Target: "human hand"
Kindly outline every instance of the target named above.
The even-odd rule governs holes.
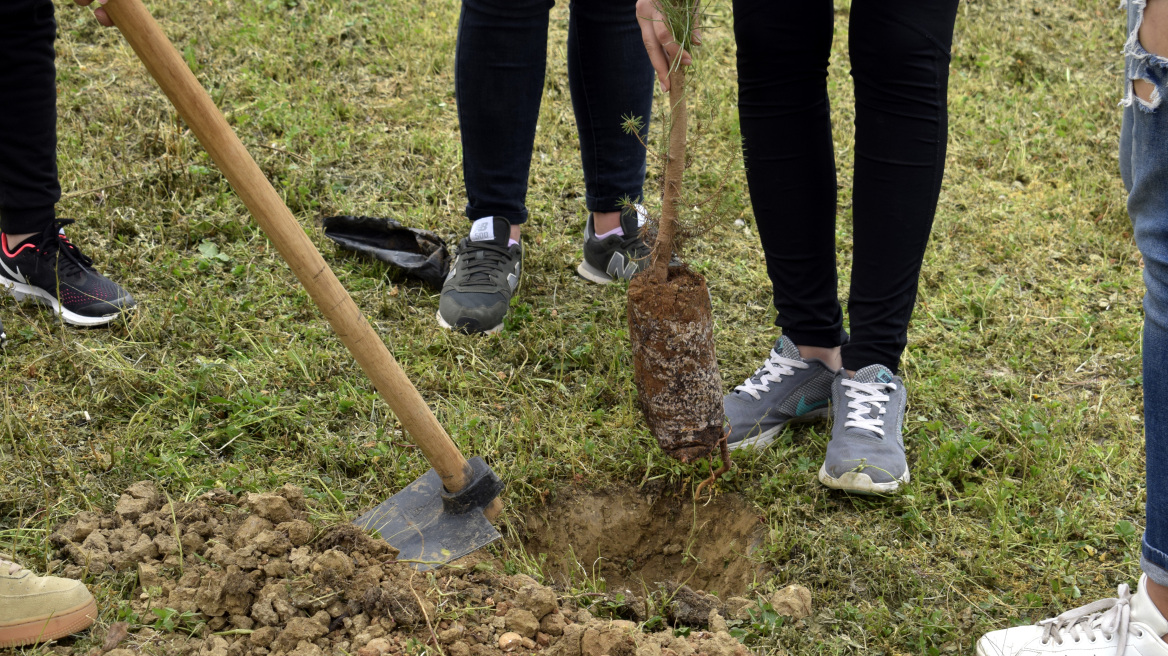
[[[638,22],[642,33],[643,41],[652,64],[657,74],[663,91],[669,91],[669,71],[680,53],[680,65],[687,66],[692,63],[692,56],[684,50],[672,33],[659,5],[662,0],[638,0],[636,7]],[[692,29],[692,42],[697,46],[701,41],[699,29]],[[694,16],[695,22],[697,17],[696,12]]]
[[[100,24],[108,27],[114,24],[103,7],[109,0],[96,0],[97,6],[94,11],[95,17]],[[74,0],[77,5],[82,6],[87,6],[94,2],[94,0]]]

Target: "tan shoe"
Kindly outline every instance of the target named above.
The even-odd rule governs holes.
[[[41,577],[13,562],[9,556],[0,553],[0,648],[4,648],[41,643],[67,636],[85,629],[94,623],[97,616],[95,600],[81,581],[47,576]]]

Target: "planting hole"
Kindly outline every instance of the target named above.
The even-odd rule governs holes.
[[[570,490],[551,503],[527,512],[520,532],[523,547],[531,557],[544,559],[543,574],[557,583],[566,585],[583,581],[603,582],[602,591],[630,590],[638,594],[658,588],[658,583],[676,582],[725,597],[744,594],[755,580],[761,580],[759,565],[748,556],[760,542],[764,529],[759,517],[741,496],[723,494],[696,504],[689,495],[671,490],[643,491],[631,487],[598,492]]]

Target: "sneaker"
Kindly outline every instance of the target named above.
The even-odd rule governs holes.
[[[82,582],[76,580],[45,576],[41,577],[13,562],[9,556],[0,554],[0,649],[47,642],[81,631],[93,624],[97,616],[95,600]]]
[[[5,287],[19,301],[29,296],[49,306],[67,323],[80,326],[98,326],[107,324],[136,304],[132,296],[121,287],[95,271],[92,267],[93,261],[82,253],[64,234],[63,228],[74,220],[55,220],[40,236],[28,239],[13,250],[9,248],[6,235],[0,235],[0,287]]]
[[[650,250],[641,237],[641,228],[645,220],[644,214],[639,207],[635,210],[625,210],[621,212],[620,225],[621,234],[612,234],[601,239],[596,238],[592,214],[586,222],[582,261],[576,270],[584,279],[601,284],[607,284],[619,278],[627,281],[640,270],[647,261]]]
[[[832,386],[833,418],[832,436],[827,447],[825,461],[819,473],[819,480],[829,488],[864,494],[885,494],[897,491],[901,484],[910,481],[902,432],[907,397],[902,380],[882,365],[871,365],[858,370],[852,379],[840,373]]]
[[[460,242],[458,252],[442,288],[437,319],[442,327],[470,333],[492,334],[500,330],[512,296],[519,285],[522,261],[522,244],[509,245],[510,223],[503,217],[483,217],[474,222],[469,236]]]
[[[0,347],[4,346],[6,342],[6,334],[4,330],[2,321],[0,321]]]
[[[1021,626],[987,633],[977,642],[977,656],[1054,655],[1111,656],[1168,656],[1168,646],[1160,637],[1168,633],[1168,622],[1155,606],[1146,591],[1147,574],[1141,577],[1136,596],[1131,594],[1126,583],[1118,587],[1118,598],[1100,600],[1030,626]]]
[[[780,337],[764,363],[752,376],[724,397],[724,410],[729,428],[728,446],[732,450],[743,448],[759,448],[768,446],[787,424],[813,421],[827,418],[829,414],[829,403],[835,372],[818,359],[802,359],[796,346],[787,337]]]

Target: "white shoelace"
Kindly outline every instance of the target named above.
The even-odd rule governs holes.
[[[1077,644],[1083,636],[1094,642],[1096,630],[1109,640],[1118,633],[1119,638],[1117,654],[1124,654],[1129,631],[1131,594],[1127,584],[1121,584],[1118,589],[1118,598],[1103,599],[1079,608],[1067,611],[1055,617],[1038,622],[1045,628],[1041,644],[1047,645],[1052,639],[1060,646],[1068,635]],[[1137,637],[1143,636],[1142,632],[1137,632]]]
[[[855,427],[871,431],[881,436],[885,436],[883,416],[886,412],[885,404],[890,400],[887,392],[896,391],[897,387],[894,383],[863,383],[850,379],[844,379],[841,384],[846,388],[845,394],[850,400],[847,407],[851,410],[847,415],[848,419],[845,423],[845,427]],[[871,414],[873,404],[878,410],[878,414],[874,419]]]
[[[756,400],[760,400],[760,392],[770,392],[770,383],[780,383],[782,376],[788,376],[794,374],[794,369],[807,369],[810,365],[799,360],[795,360],[784,357],[772,349],[769,357],[753,376],[734,389],[750,394]],[[753,382],[756,377],[760,381],[757,383]]]

